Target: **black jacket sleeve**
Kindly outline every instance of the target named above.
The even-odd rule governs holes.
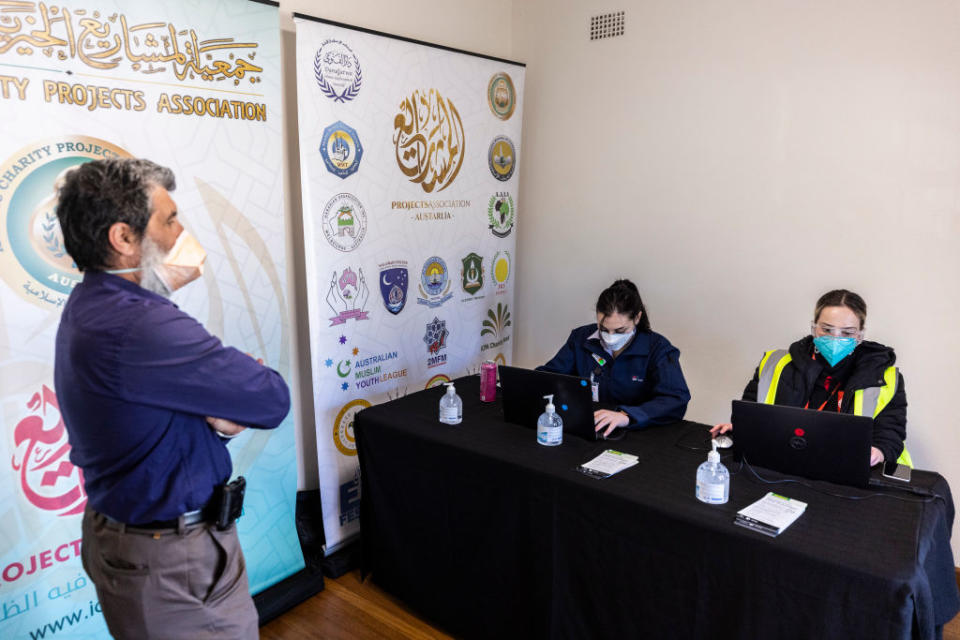
[[[755,370],[755,372],[752,378],[748,383],[745,388],[742,395],[742,400],[746,401],[755,402],[757,401],[758,386],[759,380],[759,365]]]
[[[895,461],[900,455],[904,447],[904,441],[906,437],[906,416],[907,402],[905,392],[903,376],[898,371],[897,388],[895,395],[874,420],[873,443],[883,454],[885,461]]]

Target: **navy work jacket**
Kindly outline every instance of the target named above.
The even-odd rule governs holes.
[[[615,359],[604,349],[595,324],[590,324],[573,330],[565,344],[551,360],[537,369],[588,378],[592,375],[599,384],[599,403],[614,405],[629,415],[631,421],[627,428],[640,428],[652,425],[673,423],[683,419],[690,396],[679,362],[680,351],[663,336],[654,332],[637,332],[630,344]]]

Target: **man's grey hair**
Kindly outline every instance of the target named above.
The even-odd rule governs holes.
[[[170,169],[145,159],[135,158],[113,158],[93,161],[81,164],[67,173],[59,190],[56,212],[64,239],[65,247],[80,271],[109,269],[113,254],[108,235],[110,227],[117,222],[127,223],[138,238],[142,238],[152,213],[151,194],[158,186],[172,192],[176,186],[174,174]]]

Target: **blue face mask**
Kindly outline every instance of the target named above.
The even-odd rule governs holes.
[[[857,342],[855,338],[848,337],[818,336],[813,341],[816,348],[832,367],[843,359],[851,354],[857,346]]]

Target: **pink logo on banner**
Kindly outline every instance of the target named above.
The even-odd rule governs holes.
[[[343,271],[338,279],[335,271],[327,295],[327,303],[336,315],[330,318],[332,326],[346,323],[348,319],[361,320],[367,320],[369,311],[364,310],[369,294],[362,269],[358,269],[359,275],[348,267]]]
[[[28,501],[39,509],[57,512],[59,516],[75,515],[83,511],[87,501],[83,483],[82,470],[74,466],[68,459],[70,447],[55,392],[43,384],[41,392],[35,393],[27,404],[30,414],[20,420],[14,430],[15,451],[12,460],[13,470],[19,471],[21,487]]]

